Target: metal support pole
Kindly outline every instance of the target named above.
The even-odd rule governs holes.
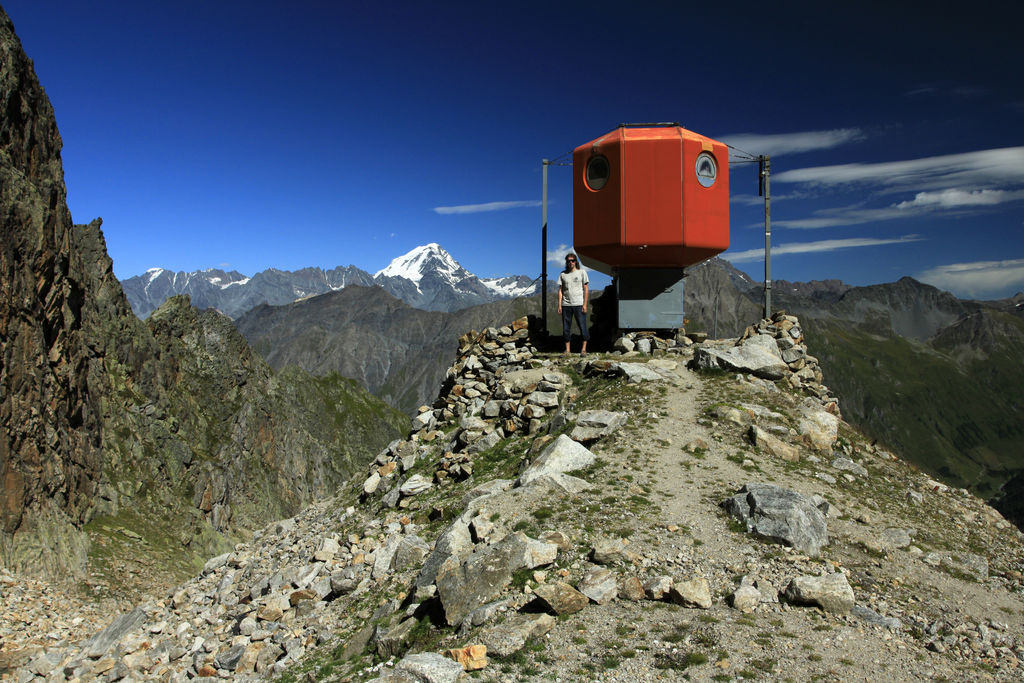
[[[548,328],[547,275],[547,242],[548,220],[547,216],[548,202],[548,167],[550,163],[548,159],[542,159],[542,272],[542,320],[544,333],[546,336]]]
[[[763,154],[760,158],[761,166],[761,178],[764,194],[765,247],[764,315],[765,319],[771,319],[771,234],[770,211],[770,157]]]

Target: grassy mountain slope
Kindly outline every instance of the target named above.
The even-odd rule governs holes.
[[[377,287],[348,286],[342,290],[282,306],[259,306],[236,320],[237,328],[274,369],[293,364],[316,376],[333,372],[356,379],[371,392],[402,411],[409,412],[434,398],[457,344],[457,338],[470,329],[480,329],[536,311],[536,299],[521,299],[495,302],[450,313],[425,311],[411,307]]]

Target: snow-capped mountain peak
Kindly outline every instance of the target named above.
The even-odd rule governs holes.
[[[423,277],[429,272],[444,276],[451,282],[455,282],[471,276],[446,250],[436,243],[431,243],[415,248],[403,255],[393,259],[387,267],[374,274],[375,279],[382,277],[397,277],[409,280],[418,286]]]
[[[535,282],[524,276],[509,276],[482,280],[462,266],[438,243],[430,243],[415,248],[394,260],[373,276],[355,266],[339,267],[326,271],[319,267],[290,271],[271,268],[249,277],[236,271],[225,272],[219,269],[185,272],[154,268],[147,270],[145,274],[122,281],[125,292],[136,313],[143,317],[148,315],[168,297],[178,294],[189,294],[196,308],[216,308],[235,319],[258,304],[280,305],[354,285],[367,287],[378,286],[411,306],[425,310],[451,311],[496,300],[533,295],[537,290]]]

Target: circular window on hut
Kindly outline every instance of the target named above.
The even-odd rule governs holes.
[[[586,165],[585,174],[585,181],[587,186],[592,190],[596,191],[601,189],[607,184],[610,174],[610,166],[607,158],[601,155],[595,155],[589,159]]]
[[[702,152],[697,157],[695,167],[695,171],[698,182],[704,187],[709,188],[714,184],[717,176],[717,164],[714,157],[709,152]]]

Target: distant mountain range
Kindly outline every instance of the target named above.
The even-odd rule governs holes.
[[[238,272],[213,269],[185,273],[156,268],[120,282],[136,315],[144,319],[170,296],[189,294],[193,305],[200,309],[214,308],[234,319],[261,304],[281,305],[355,285],[365,287],[379,286],[393,296],[418,309],[449,312],[476,305],[531,295],[539,291],[541,283],[524,275],[499,278],[480,278],[464,268],[440,245],[432,243],[416,248],[395,259],[385,268],[372,275],[353,265],[325,270],[313,267],[292,271],[269,269],[248,277]]]

